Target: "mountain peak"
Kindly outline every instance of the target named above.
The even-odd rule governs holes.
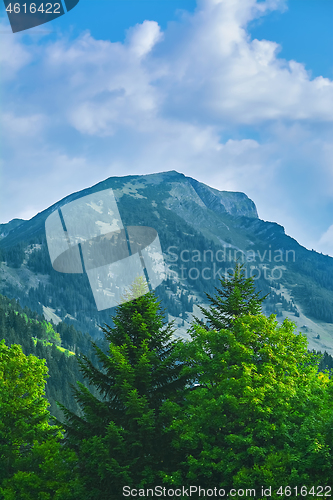
[[[243,216],[254,219],[259,219],[254,202],[241,192],[220,191],[194,179],[174,170],[163,172],[141,175],[116,176],[108,178],[93,186],[67,196],[38,214],[29,221],[23,221],[16,219],[7,224],[2,225],[0,232],[3,246],[9,246],[43,229],[46,218],[55,210],[74,200],[105,189],[112,189],[118,202],[124,196],[148,200],[156,198],[150,202],[153,207],[156,200],[166,208],[173,211],[190,223],[196,219],[202,226],[207,218],[206,209],[218,216],[229,215],[236,217]]]
[[[113,187],[114,182],[123,184],[123,188],[128,187],[134,180],[136,189],[143,189],[148,185],[154,185],[165,184],[165,188],[168,189],[168,184],[171,184],[170,194],[172,198],[176,198],[180,201],[188,201],[191,199],[198,204],[202,204],[207,208],[218,214],[227,213],[234,216],[244,216],[252,218],[258,218],[257,210],[253,201],[243,192],[221,191],[213,188],[188,176],[174,170],[150,174],[119,177],[113,177],[103,181],[103,185]],[[178,189],[175,188],[178,183]]]
[[[204,203],[206,207],[218,213],[228,213],[234,216],[244,216],[252,218],[258,218],[257,210],[254,202],[243,192],[221,191],[210,187],[190,177],[187,178]]]
[[[196,194],[207,208],[217,213],[228,213],[234,216],[244,216],[252,218],[258,218],[257,210],[254,202],[243,192],[221,191],[211,187],[191,177],[185,175],[174,170],[142,176],[137,177],[150,183],[163,182],[177,183],[177,182],[189,184],[193,189]]]

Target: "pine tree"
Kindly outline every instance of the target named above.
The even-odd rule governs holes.
[[[172,339],[173,330],[171,325],[165,326],[159,303],[152,291],[141,295],[145,284],[138,278],[132,286],[129,293],[125,298],[127,302],[121,304],[117,309],[113,328],[106,325],[102,329],[109,344],[109,349],[107,355],[94,343],[93,348],[103,367],[102,371],[97,369],[85,355],[79,361],[82,373],[89,383],[98,392],[96,396],[79,382],[79,388],[74,390],[75,398],[81,407],[82,416],[75,415],[60,404],[65,414],[66,421],[63,425],[67,433],[67,443],[78,452],[82,477],[91,498],[100,500],[118,498],[124,485],[152,484],[161,469],[166,470],[177,460],[169,452],[172,435],[164,432],[169,420],[170,400],[175,404],[181,400],[186,382],[186,376],[179,376],[182,366],[177,357],[178,347],[181,341]]]
[[[196,323],[208,329],[214,329],[219,330],[225,328],[230,328],[235,319],[246,314],[257,315],[261,313],[261,304],[266,298],[268,294],[263,297],[259,298],[260,292],[255,292],[254,277],[246,278],[246,272],[245,265],[236,263],[233,272],[229,270],[229,277],[220,279],[221,287],[216,289],[217,293],[214,297],[207,293],[206,296],[212,304],[209,309],[199,305],[199,307],[207,321],[205,322],[195,317]]]

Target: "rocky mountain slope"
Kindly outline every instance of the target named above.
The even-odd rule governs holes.
[[[100,331],[98,326],[111,321],[112,309],[97,311],[86,274],[61,274],[52,268],[47,247],[45,233],[45,221],[50,214],[70,202],[92,193],[112,188],[124,226],[148,226],[157,230],[168,271],[168,277],[156,290],[171,319],[175,319],[178,335],[184,336],[191,320],[192,313],[198,315],[197,303],[205,301],[205,292],[213,294],[221,276],[233,265],[235,258],[246,263],[248,273],[256,278],[257,288],[265,294],[271,292],[265,303],[265,313],[277,312],[279,321],[288,315],[308,337],[310,348],[326,350],[333,355],[333,259],[306,249],[284,233],[283,227],[276,223],[262,221],[258,216],[255,204],[243,193],[219,191],[182,174],[172,171],[142,176],[112,177],[94,186],[70,195],[27,221],[15,219],[9,223],[0,225],[0,292],[9,297],[19,299],[22,306],[27,305],[55,323],[63,320],[96,337]]]

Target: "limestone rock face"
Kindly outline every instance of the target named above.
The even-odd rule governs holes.
[[[243,216],[253,218],[258,218],[257,210],[253,201],[249,199],[246,194],[239,192],[219,191],[195,180],[196,179],[188,178],[194,189],[206,206],[208,208],[218,213],[224,213],[226,212],[234,216]]]

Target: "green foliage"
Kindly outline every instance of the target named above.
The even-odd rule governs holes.
[[[234,319],[243,315],[248,314],[255,315],[261,313],[261,303],[266,299],[267,295],[263,297],[259,297],[260,293],[255,291],[254,281],[253,278],[246,278],[245,265],[236,264],[233,270],[229,272],[229,277],[220,279],[220,288],[216,288],[217,293],[214,297],[207,293],[206,295],[212,305],[209,310],[201,306],[198,306],[208,321],[206,328],[216,328],[214,329],[229,328],[232,324]],[[204,326],[202,321],[197,320],[198,323]]]
[[[2,447],[1,453],[3,458],[7,455],[7,463],[10,469],[12,461],[19,451],[20,447],[31,444],[33,440],[42,437],[48,429],[48,422],[49,414],[47,410],[48,402],[43,398],[44,390],[44,379],[47,369],[42,361],[31,355],[27,357],[23,354],[21,346],[15,345],[8,348],[2,339],[0,343],[0,399],[1,403],[0,432]],[[1,474],[5,474],[5,467]]]
[[[0,496],[1,500],[42,500],[46,499],[65,500],[73,498],[73,494],[81,490],[74,471],[77,463],[74,452],[67,450],[63,450],[59,440],[62,436],[58,427],[49,425],[50,414],[47,410],[48,403],[44,396],[45,377],[48,372],[44,362],[31,355],[25,357],[20,346],[14,344],[9,349],[2,340],[0,346]]]
[[[330,484],[333,461],[332,443],[333,404],[332,399],[333,385],[326,374],[318,374],[316,357],[307,352],[307,340],[302,334],[295,335],[293,324],[286,319],[280,327],[273,316],[269,318],[260,314],[241,316],[235,320],[229,329],[207,330],[199,325],[194,326],[191,341],[184,347],[184,356],[197,383],[196,388],[186,395],[186,408],[178,413],[171,427],[177,436],[173,445],[183,452],[183,462],[180,468],[165,478],[168,482],[179,484],[196,484],[206,488],[220,486],[225,488],[240,487],[253,487],[260,491],[260,486],[266,484],[276,488],[282,484],[296,486]]]
[[[323,355],[321,352],[317,351],[317,355],[321,357],[318,367],[319,370],[322,371],[328,370],[328,371],[330,375],[331,376],[333,372],[333,357],[330,355],[325,351]]]
[[[267,318],[261,313],[262,299],[255,290],[253,279],[246,279],[241,265],[228,280],[221,280],[216,296],[209,295],[211,308],[200,307],[208,323],[196,321],[191,328],[191,340],[184,342],[172,340],[173,325],[166,325],[155,295],[147,291],[139,278],[125,295],[113,319],[113,325],[102,328],[107,346],[94,342],[90,352],[86,338],[64,323],[56,327],[64,345],[77,353],[69,358],[58,350],[54,325],[32,319],[29,310],[16,310],[18,304],[0,299],[0,333],[11,341],[12,348],[0,342],[0,464],[0,500],[117,500],[122,497],[122,487],[147,488],[162,484],[168,487],[195,485],[204,488],[255,488],[260,499],[261,486],[272,486],[272,499],[283,498],[275,493],[281,485],[294,487],[330,485],[333,461],[333,379],[317,370],[332,367],[332,359],[327,353],[323,356],[308,352],[306,337],[295,333],[295,325],[287,319],[280,326],[273,315]],[[65,424],[51,427],[44,391],[46,371],[44,360],[24,355],[22,349],[13,342],[18,335],[25,349],[34,351],[39,357],[45,357],[57,394],[64,404]],[[65,384],[65,379],[81,380],[74,391],[77,408],[72,408]],[[66,431],[66,440],[62,443],[61,427]],[[42,346],[42,342],[53,342],[51,346]],[[40,340],[34,345],[32,334]],[[86,354],[78,350],[79,344]]]
[[[50,341],[56,345],[61,346],[61,338],[58,332],[55,332],[52,324],[46,321],[42,323],[45,328],[45,336],[44,338]]]
[[[171,435],[164,432],[169,420],[168,402],[182,400],[186,377],[179,375],[182,367],[177,356],[177,348],[181,342],[172,340],[172,325],[165,326],[156,298],[152,292],[138,297],[139,289],[144,285],[137,280],[133,285],[126,299],[133,299],[120,305],[114,318],[114,329],[107,326],[102,329],[109,344],[109,351],[105,355],[94,343],[94,349],[103,366],[103,370],[98,370],[86,356],[79,359],[82,372],[87,380],[98,389],[99,397],[95,397],[81,383],[75,391],[75,397],[83,412],[82,418],[63,408],[66,418],[65,428],[68,442],[78,453],[82,478],[89,498],[100,499],[108,499],[119,498],[122,486],[128,485],[151,484],[158,479],[160,469],[169,470],[177,463],[177,453],[171,453]]]
[[[95,358],[91,350],[90,337],[77,332],[74,327],[63,323],[57,325],[57,332],[54,331],[54,326],[27,308],[22,309],[17,301],[0,295],[0,339],[5,339],[7,345],[20,344],[25,355],[33,354],[46,361],[49,372],[49,377],[46,386],[46,395],[50,405],[50,413],[58,418],[62,418],[62,413],[56,404],[56,400],[60,401],[73,411],[79,411],[79,408],[72,396],[70,385],[77,381],[85,382],[71,351],[75,352],[78,357],[83,352],[96,362]],[[99,342],[100,347],[105,350],[103,343]],[[59,346],[59,338],[64,347]]]
[[[3,250],[2,253],[1,259],[5,260],[8,266],[11,266],[15,268],[19,268],[22,264],[25,258],[24,245],[21,243],[14,246],[7,250]]]

